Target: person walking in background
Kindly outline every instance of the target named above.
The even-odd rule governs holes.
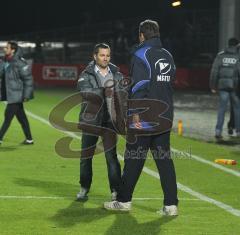
[[[77,86],[80,93],[82,93],[85,98],[81,108],[80,117],[80,123],[90,125],[93,129],[85,131],[83,129],[82,142],[82,147],[80,163],[80,191],[77,195],[77,201],[84,201],[88,199],[88,193],[91,186],[93,173],[92,172],[92,161],[99,135],[97,130],[102,128],[108,128],[113,131],[111,133],[103,131],[102,138],[107,165],[109,182],[112,200],[115,200],[121,177],[121,173],[120,164],[117,157],[116,142],[117,144],[117,135],[112,121],[116,118],[113,114],[115,113],[112,105],[111,94],[115,88],[115,84],[123,78],[123,75],[120,73],[118,68],[110,62],[111,51],[109,45],[104,43],[95,44],[93,55],[94,60],[90,62],[84,71],[80,75]],[[99,97],[104,103],[99,105],[99,108],[90,108],[96,104]],[[108,143],[114,143],[111,147]],[[90,115],[93,118],[89,118]]]
[[[235,128],[234,112],[233,103],[232,105],[232,100],[230,100],[230,117],[228,123],[228,133],[231,137],[234,133],[233,132]],[[237,94],[240,99],[240,82],[238,85]],[[237,46],[237,48],[239,55],[239,60],[240,58],[240,42]]]
[[[7,101],[7,105],[5,111],[4,117],[4,121],[1,127],[0,132],[0,145],[2,142],[4,136],[10,125],[12,120],[15,116],[21,125],[26,139],[21,143],[26,145],[33,144],[33,141],[28,120],[24,110],[23,102],[26,102],[33,98],[33,80],[30,67],[22,56],[22,50],[15,41],[9,41],[4,49],[5,53],[5,56],[3,60],[0,64],[0,101]]]
[[[129,108],[130,115],[129,120],[126,149],[124,157],[125,162],[120,189],[117,195],[117,201],[105,202],[104,207],[108,210],[118,210],[127,211],[131,210],[132,197],[135,187],[143,168],[147,155],[147,153],[150,149],[157,166],[164,195],[163,208],[161,211],[164,215],[170,216],[174,216],[178,215],[178,203],[176,177],[174,165],[170,151],[170,132],[172,125],[173,115],[172,84],[175,78],[175,73],[176,69],[173,58],[169,52],[162,47],[160,37],[159,26],[156,21],[146,20],[139,24],[139,38],[140,44],[133,53],[131,68],[132,87],[129,96],[130,100],[139,102],[142,106],[133,110]],[[148,117],[152,118],[157,117],[158,125],[163,128],[160,132],[154,129],[155,124],[151,125],[151,121],[144,118],[144,112],[138,109],[141,107],[146,107],[147,104],[151,105],[156,104],[148,112]],[[162,102],[167,106],[166,110],[162,112],[160,111]],[[139,130],[145,130],[146,132],[140,135],[134,135]],[[129,141],[132,137],[137,136],[135,141]],[[150,113],[157,110],[161,113]]]
[[[234,110],[232,102],[232,100],[230,100],[230,117],[228,123],[227,122],[228,132],[229,136],[233,136],[235,127],[234,114]],[[240,98],[239,94],[238,95]]]
[[[222,139],[222,132],[224,121],[225,114],[229,100],[231,100],[233,107],[236,132],[236,136],[240,137],[240,100],[237,94],[239,86],[240,68],[239,58],[239,54],[237,50],[237,44],[240,42],[235,38],[230,38],[228,41],[228,47],[217,55],[212,66],[210,77],[210,87],[213,93],[219,92],[219,106],[218,111],[217,122],[215,132],[215,137],[217,140]]]

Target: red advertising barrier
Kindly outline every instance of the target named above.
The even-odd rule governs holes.
[[[40,64],[34,63],[32,66],[32,71],[34,79],[36,86],[65,86],[70,87],[75,85],[80,73],[85,67],[86,66],[80,64],[74,65],[63,65],[53,64],[55,65],[49,64]]]
[[[52,64],[40,64],[34,63],[32,66],[32,70],[35,84],[42,87],[46,86],[48,87],[50,86],[55,87],[60,86],[71,87],[76,86],[76,83],[80,74],[84,69],[87,65],[79,64],[72,65]],[[204,90],[209,89],[209,80],[210,68],[203,68],[199,69],[195,68],[190,69],[182,68],[178,68],[176,75],[175,88],[180,89],[195,89]],[[123,76],[128,76],[128,66],[124,65],[120,65],[120,71],[125,75]]]

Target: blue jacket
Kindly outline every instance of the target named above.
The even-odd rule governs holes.
[[[157,38],[152,38],[143,42],[134,50],[132,58],[130,75],[132,80],[131,88],[129,92],[129,96],[130,100],[140,100],[143,102],[137,101],[140,105],[149,100],[149,102],[154,104],[151,108],[155,109],[153,114],[151,111],[149,113],[150,119],[152,115],[160,115],[165,118],[172,122],[173,118],[173,98],[172,100],[173,90],[172,85],[175,78],[176,69],[172,55],[168,51],[163,48],[161,43],[160,38],[156,37]],[[138,112],[141,107],[137,107]],[[131,109],[131,103],[130,105],[130,111]]]

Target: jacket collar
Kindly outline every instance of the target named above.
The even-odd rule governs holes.
[[[93,74],[95,74],[94,67],[95,69],[95,61],[91,61],[88,65],[85,70],[86,70],[86,72]],[[115,65],[111,63],[108,64],[110,65],[108,65],[111,72],[114,74],[119,71],[119,68]]]
[[[153,47],[157,47],[162,48],[162,44],[160,38],[158,37],[154,37],[150,39],[144,41],[138,45],[137,45],[133,51],[133,53],[134,53],[141,48],[148,46]]]
[[[15,55],[11,56],[7,55],[4,57],[4,61],[7,62],[11,62],[13,60],[14,56]]]
[[[231,53],[232,54],[236,54],[238,51],[236,46],[229,46],[231,47],[227,47],[225,50],[225,52]]]

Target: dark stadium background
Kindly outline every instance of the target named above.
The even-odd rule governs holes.
[[[162,16],[166,27],[171,26],[175,18],[171,20],[172,15],[170,14],[173,10],[175,15],[187,10],[196,11],[202,9],[218,9],[219,5],[219,0],[201,0],[186,0],[182,1],[182,6],[177,9],[173,9],[171,6],[171,0],[150,0],[146,1],[126,0],[117,1],[111,0],[92,0],[84,1],[70,0],[68,1],[64,0],[58,1],[54,0],[44,1],[37,0],[35,1],[7,1],[1,2],[1,9],[0,20],[1,24],[0,35],[4,35],[50,29],[65,27],[80,26],[87,21],[92,22],[90,23],[96,22],[130,18],[137,17],[149,17],[147,18]]]

